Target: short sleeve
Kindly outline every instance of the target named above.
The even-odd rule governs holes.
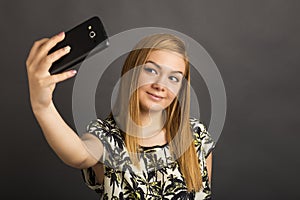
[[[81,170],[83,179],[85,184],[91,189],[95,191],[97,194],[102,195],[103,195],[104,191],[104,187],[103,184],[100,184],[97,182],[95,173],[92,168],[91,166],[90,168],[84,169]]]
[[[83,169],[81,170],[83,179],[85,184],[91,189],[93,190],[100,195],[103,195],[104,191],[104,189],[103,184],[99,184],[97,181],[96,175],[92,167],[88,167],[90,168]],[[106,133],[109,130],[108,125],[106,125],[104,121],[100,120],[92,120],[88,125],[86,129],[87,133],[89,133],[95,136],[103,143],[101,139]],[[104,150],[101,158],[99,161],[99,162],[103,161],[104,153],[105,155],[105,150]]]
[[[97,119],[99,120],[94,120],[89,123],[86,129],[87,133],[94,135],[94,136],[100,140],[103,145],[103,150],[101,158],[97,158],[99,159],[98,161],[103,163],[104,162],[104,158],[106,153],[106,148],[105,150],[104,144],[106,143],[103,138],[105,138],[107,134],[108,131],[109,133],[109,127],[103,120]]]
[[[116,125],[114,120],[112,118],[108,118],[104,120],[99,119],[91,121],[88,125],[86,129],[87,132],[97,137],[101,142],[103,146],[103,150],[101,158],[100,157],[99,162],[104,164],[106,167],[113,168],[120,166],[120,162],[123,158],[124,154],[123,155],[125,143],[119,129]],[[97,193],[102,194],[103,192],[103,185],[97,183],[96,176],[92,168],[82,169],[82,173],[84,181],[88,187],[96,191]]]
[[[87,132],[95,136],[100,140],[103,145],[103,151],[101,159],[98,161],[109,167],[113,168],[116,166],[118,166],[118,162],[120,158],[120,153],[124,150],[125,144],[124,140],[121,134],[119,129],[115,126],[114,122],[110,121],[110,119],[103,120],[99,119],[96,120],[92,121],[91,121],[89,125],[87,127]]]
[[[215,142],[207,130],[207,129],[206,125],[199,121],[198,119],[192,118],[191,120],[190,118],[191,128],[192,129],[195,139],[195,144],[197,152],[204,151],[205,158],[209,157],[208,156],[215,147]]]

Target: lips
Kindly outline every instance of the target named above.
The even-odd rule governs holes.
[[[159,100],[163,99],[163,97],[149,92],[146,93],[151,97],[149,98],[151,98],[155,100]]]

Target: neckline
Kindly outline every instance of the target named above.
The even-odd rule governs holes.
[[[159,148],[163,148],[167,146],[169,144],[167,143],[166,143],[162,145],[147,146],[142,146],[140,145],[138,146],[145,150],[150,149]]]
[[[144,150],[152,149],[159,148],[163,148],[167,146],[168,146],[168,141],[167,143],[160,145],[149,146],[145,146],[139,145],[140,148]],[[118,128],[118,126],[113,116],[109,116],[108,118],[112,120],[115,127]]]

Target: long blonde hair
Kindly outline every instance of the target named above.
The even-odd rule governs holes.
[[[191,131],[189,119],[190,117],[190,89],[189,85],[190,81],[190,68],[184,43],[178,38],[170,34],[155,34],[142,39],[129,54],[124,64],[121,74],[122,76],[131,70],[132,73],[125,79],[121,80],[119,95],[123,98],[118,98],[113,111],[114,115],[118,115],[120,113],[127,113],[127,116],[124,122],[125,126],[124,130],[125,143],[132,161],[136,165],[138,165],[138,151],[139,147],[138,142],[138,138],[134,136],[135,128],[132,124],[132,120],[137,123],[140,121],[139,115],[140,111],[139,100],[137,90],[137,82],[140,70],[137,66],[141,66],[145,63],[151,52],[158,50],[164,50],[178,53],[183,57],[185,64],[185,71],[184,75],[186,80],[182,82],[182,85],[177,98],[166,108],[166,121],[164,125],[166,132],[166,137],[167,141],[170,145],[170,150],[176,158],[184,178],[187,185],[188,191],[199,191],[202,186],[202,177],[194,142],[193,136]],[[124,99],[128,99],[128,101],[123,101]]]

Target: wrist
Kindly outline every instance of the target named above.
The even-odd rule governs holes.
[[[46,106],[45,105],[41,106],[43,105],[33,104],[31,104],[32,110],[35,116],[39,116],[38,115],[46,113],[50,111],[54,105],[53,106],[53,102],[50,103],[50,104]]]

